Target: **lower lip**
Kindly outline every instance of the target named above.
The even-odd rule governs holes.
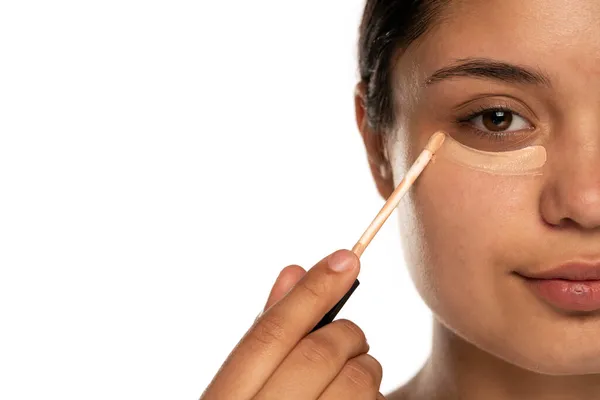
[[[537,295],[551,305],[560,309],[567,311],[571,311],[590,312],[600,310],[600,280],[584,281],[571,281],[559,279],[527,279],[525,280]]]

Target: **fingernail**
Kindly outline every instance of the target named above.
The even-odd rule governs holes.
[[[353,253],[348,250],[339,250],[331,255],[328,260],[328,265],[330,269],[336,272],[345,272],[351,270],[357,266],[356,258]]]

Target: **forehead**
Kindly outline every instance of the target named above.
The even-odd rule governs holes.
[[[431,30],[411,45],[398,61],[398,70],[414,72],[416,66],[422,77],[457,59],[472,57],[492,58],[512,63],[539,67],[552,76],[564,77],[565,73],[582,75],[586,79],[597,79],[600,85],[600,0],[456,0],[450,2],[439,20],[434,22]]]

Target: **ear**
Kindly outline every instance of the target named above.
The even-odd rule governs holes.
[[[367,153],[369,165],[370,169],[380,195],[386,200],[394,190],[393,171],[387,153],[385,146],[385,137],[384,132],[377,132],[372,129],[368,121],[365,103],[366,95],[366,88],[364,82],[357,83],[355,91],[355,108],[356,122],[364,143]]]

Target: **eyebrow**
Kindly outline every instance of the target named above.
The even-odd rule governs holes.
[[[426,86],[448,79],[459,77],[466,77],[477,78],[501,81],[505,83],[516,84],[533,84],[551,87],[551,81],[549,77],[542,72],[525,67],[496,60],[484,58],[466,58],[457,60],[454,64],[442,68],[434,72],[425,82]]]

